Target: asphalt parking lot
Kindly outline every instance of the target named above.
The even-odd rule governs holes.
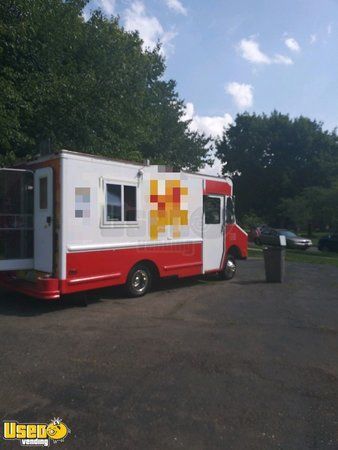
[[[19,295],[2,293],[0,299],[1,356],[0,361],[0,419],[14,419],[18,421],[47,422],[55,416],[62,417],[73,433],[57,448],[110,449],[338,449],[338,267],[288,263],[286,283],[282,284],[265,284],[262,261],[250,260],[241,263],[236,278],[230,282],[200,279],[164,282],[155,291],[141,299],[127,299],[117,288],[91,293],[87,308],[78,299],[60,304],[39,302]],[[20,448],[20,444],[1,441],[3,448]]]

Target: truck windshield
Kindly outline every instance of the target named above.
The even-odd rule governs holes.
[[[29,172],[4,169],[0,169],[0,260],[13,259],[29,259],[33,257],[33,206],[34,202],[33,193],[33,174]]]
[[[229,197],[227,198],[226,211],[226,223],[229,224],[234,224],[236,221],[235,212],[235,208],[234,201],[233,197]]]

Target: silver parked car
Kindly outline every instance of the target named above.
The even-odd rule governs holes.
[[[275,229],[267,227],[261,228],[260,236],[255,239],[255,243],[258,245],[271,245],[280,246],[280,236],[285,236],[286,240],[286,246],[289,248],[306,250],[313,245],[311,240],[309,239],[298,236],[291,231],[284,229]]]

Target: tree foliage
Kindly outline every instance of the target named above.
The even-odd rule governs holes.
[[[286,226],[289,223],[293,225],[296,224],[298,228],[305,230],[306,229],[312,230],[313,228],[322,229],[330,228],[338,230],[338,182],[328,188],[318,187],[316,186],[307,188],[294,198],[282,199],[280,206],[280,212],[285,221]]]
[[[283,225],[287,219],[297,224],[298,219],[295,215],[287,217],[286,212],[290,210],[290,202],[287,208],[284,199],[292,199],[292,205],[300,212],[303,207],[303,196],[311,196],[309,188],[326,190],[330,190],[333,182],[338,178],[338,140],[335,132],[331,133],[323,130],[322,124],[304,117],[293,118],[275,111],[270,115],[243,114],[237,116],[235,123],[225,131],[223,137],[217,144],[217,155],[225,165],[224,172],[230,172],[235,174],[235,190],[239,198],[238,207],[240,215],[253,211],[273,225]]]
[[[82,11],[87,1],[77,0],[8,0],[0,3],[0,116],[0,160],[3,164],[16,158],[31,157],[38,153],[40,144],[50,140],[54,149],[65,148],[127,159],[138,159],[151,158],[152,162],[168,163],[180,167],[185,166],[195,169],[201,166],[206,159],[208,139],[203,135],[189,131],[188,122],[183,120],[184,106],[177,93],[174,80],[164,80],[165,64],[158,47],[152,51],[142,51],[142,42],[137,33],[127,33],[119,24],[118,19],[105,17],[98,9],[86,23],[82,16]]]

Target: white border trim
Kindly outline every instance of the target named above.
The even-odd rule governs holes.
[[[67,185],[66,184],[66,167],[65,158],[61,152],[60,161],[60,172],[59,176],[60,188],[60,194],[59,219],[58,217],[59,226],[58,230],[59,234],[59,238],[58,247],[57,251],[59,251],[59,259],[58,278],[65,279],[67,275],[66,266],[66,235],[67,231],[66,224],[66,216],[67,218],[66,207],[67,203],[66,192]]]
[[[173,245],[188,244],[201,243],[204,241],[201,239],[183,239],[181,240],[175,240],[157,241],[153,242],[149,241],[141,242],[126,243],[104,244],[87,244],[73,245],[71,244],[67,246],[68,251],[73,252],[103,250],[129,248],[149,247],[160,246],[169,246]]]
[[[235,222],[235,224],[233,225],[236,225],[247,237],[248,235],[248,234],[243,228],[239,226],[237,222]]]

